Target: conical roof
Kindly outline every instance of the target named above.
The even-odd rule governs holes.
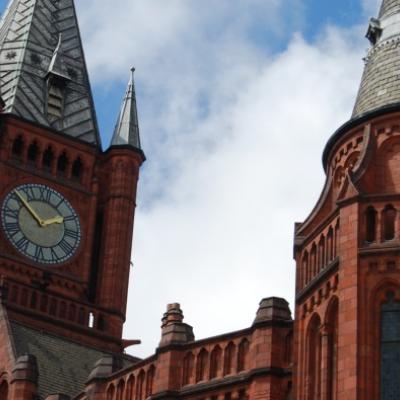
[[[120,113],[118,117],[111,143],[112,146],[125,145],[130,145],[136,148],[140,149],[140,140],[138,120],[136,98],[134,80],[134,68],[131,69],[131,78],[128,85],[125,96],[123,100]]]
[[[372,18],[368,29],[367,38],[371,41],[372,46],[365,59],[365,68],[353,113],[353,118],[359,117],[373,111],[398,104],[400,110],[400,10],[400,0],[384,0],[381,6],[379,17],[378,19]]]
[[[0,24],[0,91],[6,105],[4,112],[11,113],[40,124],[54,128],[72,137],[100,146],[100,140],[87,70],[73,0],[11,0]],[[52,105],[57,112],[50,112]]]

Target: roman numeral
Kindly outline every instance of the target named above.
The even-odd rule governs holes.
[[[5,217],[8,217],[14,219],[18,219],[19,210],[13,210],[9,208],[8,207],[5,211]]]
[[[19,232],[20,230],[19,224],[15,222],[8,222],[6,223],[5,224],[5,230],[12,236],[13,236]]]
[[[35,259],[38,261],[40,261],[44,259],[44,257],[43,248],[39,246],[37,246],[35,252]]]
[[[66,255],[68,255],[72,252],[73,248],[69,243],[65,241],[61,241],[58,246],[59,246]]]
[[[16,244],[16,245],[21,251],[26,252],[29,245],[29,240],[24,237],[23,237],[17,241]]]
[[[68,229],[66,229],[64,235],[64,236],[74,239],[75,241],[79,239],[79,232]]]
[[[26,198],[28,202],[35,200],[35,194],[32,187],[28,186],[30,187],[24,187],[24,193],[26,194]]]
[[[44,188],[40,186],[38,188],[40,192],[39,199],[41,201],[48,203],[50,203],[51,195],[52,194],[51,191]]]

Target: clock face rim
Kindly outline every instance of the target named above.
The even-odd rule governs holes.
[[[65,196],[55,189],[45,184],[37,183],[25,183],[12,187],[2,199],[0,212],[1,224],[3,231],[9,242],[18,253],[40,265],[49,266],[59,266],[68,262],[77,254],[82,242],[82,235],[80,219],[78,213]],[[68,254],[64,250],[65,255],[56,258],[46,259],[37,257],[24,251],[18,247],[13,237],[6,228],[6,220],[5,211],[11,199],[15,199],[15,191],[19,191],[23,190],[24,195],[27,196],[24,188],[40,188],[55,195],[60,200],[58,207],[63,204],[70,214],[61,216],[68,218],[68,222],[63,220],[63,235],[59,241],[53,245],[48,247],[39,245],[32,240],[28,239],[21,226],[19,217],[22,210],[26,210],[19,200],[19,204],[17,220],[19,227],[19,232],[32,244],[38,248],[47,249],[54,249],[62,243],[66,241],[66,236],[65,231],[71,231],[71,229],[65,229],[66,223],[73,223],[75,226],[75,240]],[[29,203],[41,203],[56,210],[61,214],[57,207],[50,201],[47,202],[36,198],[29,200]],[[51,254],[56,254],[56,252],[50,250]]]

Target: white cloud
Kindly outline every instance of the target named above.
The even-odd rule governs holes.
[[[317,43],[308,43],[294,33],[286,50],[276,51],[287,15],[280,1],[240,0],[233,3],[226,0],[197,2],[167,1],[88,0],[81,8],[81,24],[85,29],[87,56],[96,82],[124,77],[132,61],[138,66],[139,98],[142,137],[148,160],[142,170],[135,228],[134,259],[125,337],[143,339],[143,346],[133,350],[135,354],[146,355],[152,353],[160,336],[160,319],[168,302],[180,301],[188,323],[193,325],[198,338],[250,326],[262,297],[277,295],[292,301],[294,293],[294,264],[292,260],[293,225],[295,221],[304,219],[315,203],[323,184],[321,154],[329,135],[349,117],[360,77],[364,44],[361,32],[329,29],[320,35]],[[251,30],[255,19],[271,42],[259,44],[258,35]]]

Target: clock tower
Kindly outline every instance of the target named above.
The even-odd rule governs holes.
[[[0,353],[0,377],[5,373],[12,380],[14,365],[22,354],[29,353],[35,357],[40,379],[44,379],[40,366],[45,364],[42,354],[49,351],[50,342],[63,352],[68,348],[82,359],[97,361],[104,354],[121,355],[126,344],[122,339],[122,329],[125,318],[131,255],[132,234],[139,169],[145,158],[140,144],[133,75],[128,86],[111,144],[107,150],[102,149],[73,0],[11,0],[0,25],[0,75],[1,81],[0,150],[0,243],[1,311],[7,323],[8,341],[15,350],[13,357]],[[43,395],[47,384],[38,382]],[[123,362],[133,361],[126,357]]]

